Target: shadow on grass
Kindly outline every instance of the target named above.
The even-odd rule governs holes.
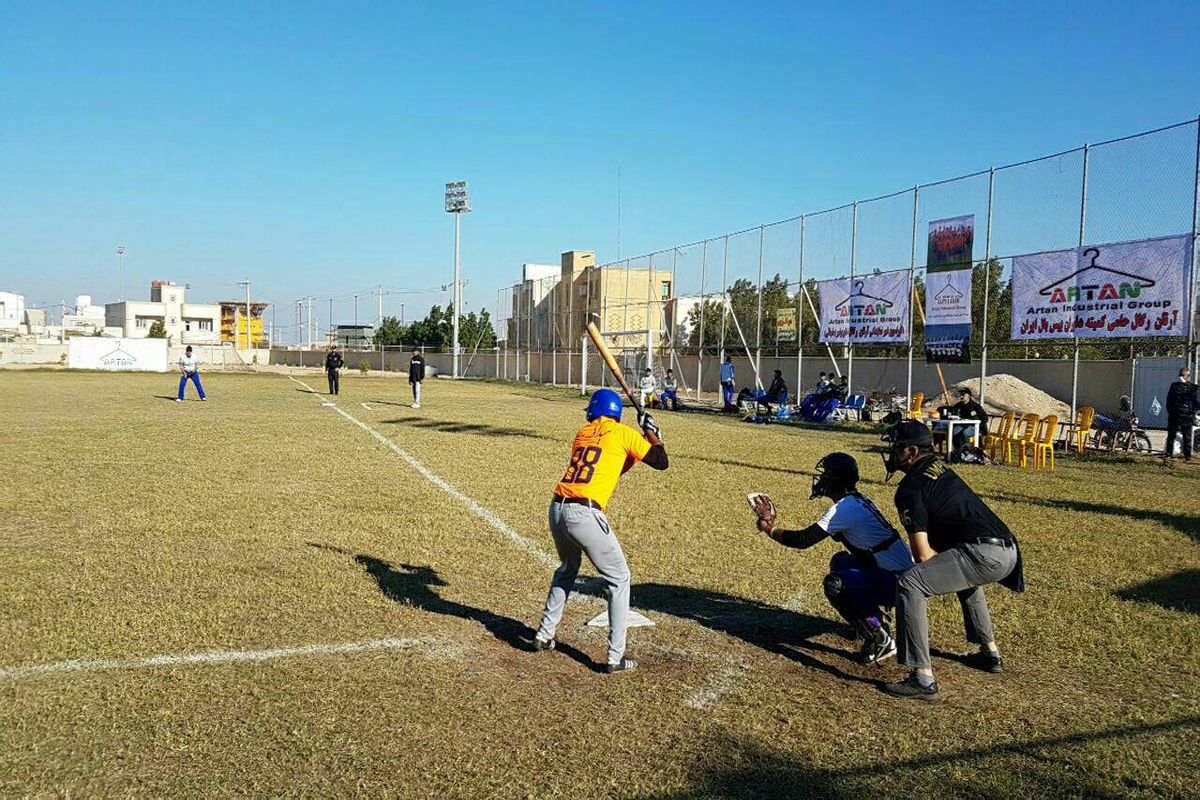
[[[699,461],[729,467],[739,467],[762,471],[775,472],[792,475],[810,477],[815,473],[811,470],[795,469],[767,464],[758,464],[730,459],[696,455],[680,454],[673,453],[671,457],[673,461]]]
[[[1132,508],[1123,506],[1104,504],[1066,498],[1046,498],[1000,492],[981,495],[991,499],[1043,507],[1055,510],[1062,510],[1107,516],[1115,516],[1141,520],[1151,520],[1174,528],[1196,542],[1200,542],[1200,516],[1143,508]]]
[[[178,399],[177,396],[155,395],[153,399],[161,399],[170,401],[174,401]]]
[[[825,619],[723,593],[687,587],[654,583],[634,584],[631,593],[632,601],[637,608],[693,621],[714,631],[728,635],[842,680],[878,686],[879,681],[845,672],[836,665],[815,657],[814,653],[833,656],[840,660],[853,659],[855,654],[812,641],[812,637],[825,633],[846,631],[846,627]]]
[[[1185,738],[1200,731],[1200,717],[1194,716],[1162,723],[1128,726],[1095,732],[1033,739],[1018,743],[949,751],[928,756],[845,767],[818,765],[721,734],[705,748],[707,756],[694,770],[695,788],[658,796],[664,798],[764,798],[768,797],[857,798],[885,794],[914,795],[919,786],[937,786],[941,796],[1060,796],[1116,798],[1138,791],[1152,791],[1156,788],[1116,777],[1106,782],[1102,771],[1081,769],[1065,750],[1127,739],[1127,747],[1135,748],[1139,737],[1151,736]]]
[[[447,433],[493,436],[521,437],[551,441],[560,441],[554,437],[525,429],[508,427],[500,427],[479,423],[437,421],[425,418],[397,418],[399,419],[383,420],[381,424],[393,424],[404,425]]]
[[[394,602],[428,612],[472,621],[481,625],[497,639],[520,651],[534,652],[533,641],[536,631],[524,623],[487,610],[443,598],[435,589],[449,585],[432,567],[406,564],[395,565],[372,556],[354,553],[331,545],[309,542],[310,547],[351,557],[375,582],[383,595]],[[560,642],[556,650],[599,673],[601,667],[582,652]]]
[[[1153,579],[1140,584],[1116,591],[1115,595],[1123,600],[1152,603],[1167,609],[1196,614],[1200,613],[1200,570],[1192,569]]]

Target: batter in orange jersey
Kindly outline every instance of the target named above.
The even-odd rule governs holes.
[[[624,657],[631,575],[624,555],[604,511],[616,488],[619,478],[638,461],[661,471],[668,467],[668,458],[654,420],[644,411],[638,416],[641,432],[620,423],[623,407],[620,397],[610,389],[600,389],[592,397],[587,410],[588,423],[576,434],[567,468],[555,491],[549,512],[549,525],[561,562],[553,578],[535,642],[536,650],[554,650],[555,633],[581,564],[582,555],[586,554],[608,586],[609,643],[607,672],[612,673],[634,669],[637,662]]]

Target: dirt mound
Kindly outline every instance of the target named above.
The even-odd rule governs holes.
[[[1070,407],[1047,393],[1009,374],[987,375],[984,408],[991,414],[1000,414],[1010,411],[1021,413],[1034,413],[1041,416],[1056,415],[1062,420],[1070,416]],[[977,400],[980,395],[980,382],[978,378],[955,383],[956,390],[970,389]]]

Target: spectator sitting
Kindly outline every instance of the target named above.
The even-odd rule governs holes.
[[[974,400],[972,391],[964,388],[961,392],[959,402],[950,408],[953,416],[959,419],[980,421],[980,436],[984,435],[988,429],[989,416],[981,405]],[[960,427],[955,431],[954,440],[954,450],[960,450],[970,439],[972,444],[978,444],[974,440],[974,436],[969,436],[966,429]]]
[[[639,385],[640,403],[643,408],[654,408],[655,394],[657,390],[657,384],[650,367],[647,367],[639,381]]]
[[[823,370],[819,375],[819,379],[817,384],[812,393],[817,396],[821,396],[827,392],[830,386],[830,382],[826,374]]]
[[[670,410],[677,411],[681,407],[677,396],[678,388],[678,382],[674,376],[672,369],[667,369],[660,397],[663,408],[666,409],[670,402]]]
[[[769,403],[786,403],[788,399],[788,388],[783,378],[781,371],[777,369],[774,372],[774,376],[771,384],[766,393],[765,400]]]
[[[848,377],[842,374],[836,383],[831,383],[825,395],[835,398],[841,403],[845,403],[849,393]]]

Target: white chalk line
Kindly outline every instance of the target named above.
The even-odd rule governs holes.
[[[366,402],[362,402],[361,405],[365,410],[370,411],[375,410],[371,408]]]
[[[731,664],[722,668],[710,676],[706,684],[696,689],[683,701],[683,705],[696,710],[709,711],[731,694],[734,690],[736,684],[746,671],[746,666],[739,664]]]
[[[277,648],[264,650],[216,651],[155,656],[131,659],[69,660],[45,664],[0,669],[0,684],[34,678],[57,673],[126,670],[202,664],[254,663],[287,658],[349,654],[376,651],[411,649],[423,643],[422,639],[406,639],[386,638],[374,640],[336,644],[318,644],[287,648]]]
[[[520,534],[493,512],[465,494],[430,469],[414,456],[378,431],[334,404],[333,410],[368,433],[380,443],[394,452],[425,479],[457,501],[499,533],[529,553],[541,563],[551,569],[557,569],[560,563],[556,557],[552,556],[534,541]],[[287,377],[312,391],[310,386],[291,376]]]

